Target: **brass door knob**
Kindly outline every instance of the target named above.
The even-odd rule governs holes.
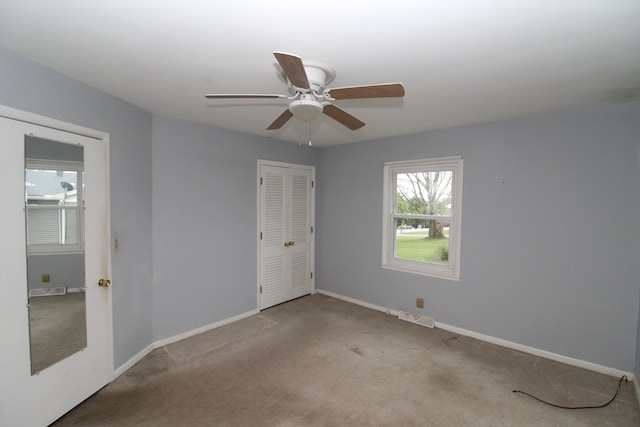
[[[98,283],[99,286],[102,287],[109,287],[111,283],[109,279],[100,279]]]

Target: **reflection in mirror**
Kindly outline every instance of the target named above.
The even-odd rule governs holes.
[[[31,369],[33,375],[86,347],[87,343],[86,326],[85,295],[84,223],[83,218],[84,201],[83,194],[83,147],[33,137],[25,135],[25,201],[27,256],[27,287],[29,306],[29,318]]]

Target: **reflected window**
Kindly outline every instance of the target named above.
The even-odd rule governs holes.
[[[82,198],[83,180],[82,163],[78,162],[59,161],[45,162],[32,160],[26,162],[25,177],[27,235],[27,250],[29,254],[40,253],[54,253],[79,252],[83,251],[82,220]]]

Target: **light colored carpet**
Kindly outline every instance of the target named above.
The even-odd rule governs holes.
[[[640,426],[640,413],[631,382],[623,383],[618,398],[605,409],[566,410],[549,407],[511,390],[521,389],[555,402],[567,405],[591,405],[605,403],[616,390],[618,379],[492,345],[470,338],[405,322],[391,316],[321,295],[313,295],[271,308],[249,318],[156,350],[123,375],[58,421],[57,426],[423,426]]]
[[[30,346],[32,375],[48,367],[86,347],[87,343],[85,305],[85,293],[68,293],[63,295],[33,297],[29,298],[30,334]]]

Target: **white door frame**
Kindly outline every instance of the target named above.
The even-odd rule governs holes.
[[[104,250],[104,257],[102,269],[107,278],[111,278],[111,262],[110,237],[111,233],[110,224],[110,204],[109,173],[110,169],[109,162],[109,149],[110,135],[107,133],[54,119],[2,105],[0,105],[0,117],[29,124],[78,135],[100,141],[104,148],[105,158],[104,157],[106,187],[105,206],[105,216],[106,220],[104,226],[104,242],[106,246]],[[106,311],[107,323],[104,330],[106,334],[107,345],[108,382],[112,381],[114,377],[113,324],[112,301],[111,288],[103,289],[104,301]],[[66,412],[73,408],[60,408]],[[97,390],[91,390],[87,397]],[[37,402],[33,410],[37,411]],[[45,369],[42,374],[47,374]]]
[[[262,166],[272,166],[279,167],[307,169],[311,171],[311,177],[313,190],[311,192],[311,223],[314,230],[311,236],[310,250],[310,271],[314,273],[313,277],[311,277],[311,294],[315,293],[315,195],[316,168],[315,166],[282,162],[258,159],[257,163],[256,186],[257,227],[256,239],[257,269],[257,286],[256,290],[257,302],[257,309],[261,311],[261,296],[260,292],[261,280],[260,274],[261,252],[261,241],[260,237],[261,227],[261,202],[260,198],[261,194],[260,172]]]

